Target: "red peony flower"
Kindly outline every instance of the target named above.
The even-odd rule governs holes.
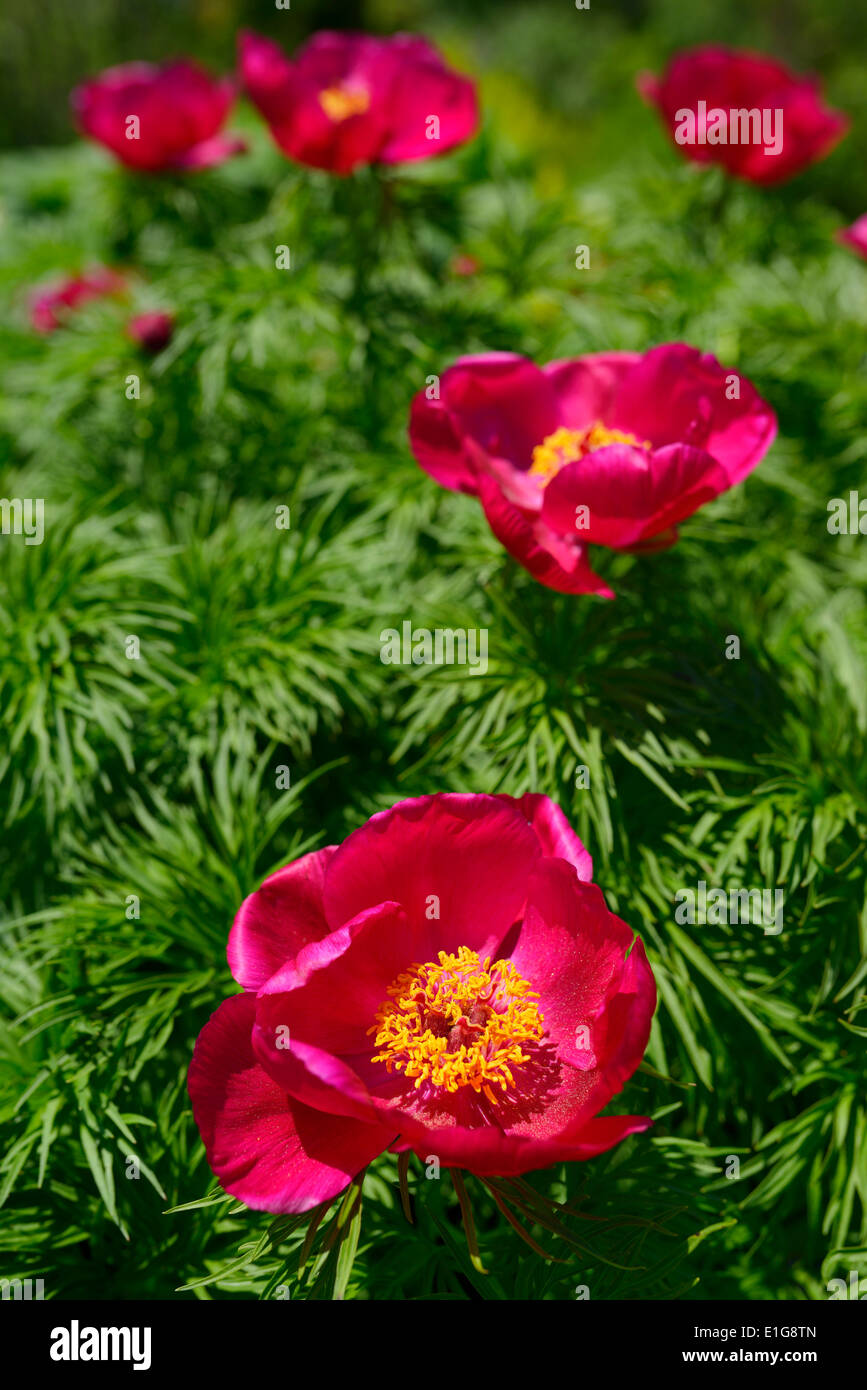
[[[849,227],[838,231],[837,236],[838,241],[850,247],[863,258],[867,260],[867,212],[860,217]]]
[[[449,269],[452,275],[463,278],[474,277],[481,269],[481,263],[476,257],[466,253],[460,252],[454,255],[449,264]]]
[[[849,118],[822,105],[817,78],[797,76],[782,64],[763,55],[709,45],[680,53],[672,60],[662,80],[645,73],[638,78],[639,92],[658,108],[673,139],[689,160],[722,164],[732,175],[759,184],[774,184],[790,178],[829,153],[848,130]]]
[[[182,60],[159,66],[135,62],[110,69],[74,90],[71,101],[76,123],[83,133],[111,150],[126,166],[149,173],[199,169],[215,165],[247,148],[243,139],[219,133],[234,102],[235,91],[232,79],[216,80],[192,61]]]
[[[643,353],[614,352],[555,362],[542,367],[516,354],[498,353],[462,358],[442,375],[438,399],[428,399],[429,388],[414,397],[408,430],[417,462],[444,487],[478,496],[495,537],[538,581],[563,592],[614,595],[588,565],[587,544],[630,550],[663,548],[677,540],[677,524],[742,479],[760,462],[776,435],[776,417],[746,378],[685,344],[667,344]]]
[[[147,352],[156,354],[162,350],[172,338],[174,323],[172,316],[165,312],[153,311],[143,313],[132,318],[127,326],[127,334],[135,343]]]
[[[305,855],[273,875],[241,905],[229,938],[228,963],[244,991],[221,1004],[199,1036],[189,1071],[189,1094],[211,1166],[226,1190],[259,1211],[302,1212],[334,1197],[376,1156],[389,1147],[481,1175],[515,1175],[560,1161],[590,1158],[651,1124],[645,1117],[598,1114],[638,1067],[648,1040],[657,991],[642,943],[608,908],[591,878],[591,859],[558,807],[545,797],[442,794],[404,801],[375,816],[340,845]]]
[[[422,38],[399,34],[389,38],[342,32],[321,32],[305,43],[291,62],[277,44],[247,31],[239,39],[240,70],[245,89],[266,120],[280,149],[293,160],[338,174],[347,174],[357,167],[374,163],[391,164],[428,158],[469,140],[478,129],[478,111],[474,83],[448,68],[436,50]]]
[[[30,313],[32,326],[40,333],[49,334],[62,326],[71,311],[94,299],[121,293],[127,288],[125,278],[113,271],[100,266],[77,277],[68,277],[48,289],[36,292],[32,299]]]

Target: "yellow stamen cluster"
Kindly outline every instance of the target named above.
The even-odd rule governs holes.
[[[604,446],[619,443],[646,448],[651,448],[649,441],[640,442],[635,435],[615,429],[610,429],[598,422],[583,430],[574,430],[562,427],[545,437],[542,443],[534,447],[529,473],[542,477],[543,486],[555,476],[565,464],[580,460],[589,453]]]
[[[320,91],[318,95],[319,102],[329,119],[337,123],[341,122],[352,116],[365,113],[370,105],[370,94],[362,89],[337,85]]]
[[[496,1104],[495,1086],[504,1092],[516,1082],[511,1068],[530,1060],[521,1045],[540,1041],[544,1033],[543,1020],[530,985],[509,961],[480,960],[477,953],[462,946],[455,955],[440,951],[438,961],[412,966],[388,988],[388,997],[378,1009],[371,1032],[379,1050],[372,1060],[384,1063],[388,1071],[402,1071],[418,1088],[427,1081],[452,1093],[467,1085]]]

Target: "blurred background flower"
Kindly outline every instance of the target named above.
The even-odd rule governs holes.
[[[561,134],[565,145],[593,157],[603,132],[593,110],[642,67],[658,71],[674,51],[708,40],[766,52],[800,70],[820,72],[829,82],[833,99],[848,109],[863,108],[863,10],[848,0],[795,0],[783,7],[774,0],[736,0],[722,7],[713,0],[623,0],[601,9],[582,29],[580,63],[562,42],[562,0],[475,0],[471,8],[461,0],[439,0],[434,8],[420,0],[314,0],[284,11],[258,0],[152,0],[145,6],[121,5],[115,0],[79,0],[72,25],[65,0],[5,0],[0,20],[0,148],[72,140],[66,105],[69,91],[87,75],[125,61],[160,61],[189,52],[217,72],[233,68],[238,29],[251,26],[292,51],[310,34],[322,28],[364,29],[385,34],[405,27],[458,47],[477,64],[497,74],[486,97],[503,95],[503,106],[513,128],[528,132],[539,118],[534,103],[525,100],[534,85],[547,112],[564,111],[571,127]],[[867,162],[867,131],[857,135],[862,168]],[[611,146],[612,128],[608,120],[603,137]],[[580,25],[587,15],[578,11],[570,18]]]
[[[33,292],[31,303],[31,323],[39,333],[50,333],[60,327],[77,308],[95,299],[123,293],[127,286],[126,278],[104,267],[97,267],[78,275],[70,276],[48,287]]]
[[[242,139],[219,133],[235,99],[235,84],[231,78],[215,79],[199,65],[186,59],[157,65],[139,62],[116,65],[86,80],[72,91],[70,103],[75,122],[82,134],[109,149],[124,165],[148,173],[191,170],[210,167],[245,149]]]

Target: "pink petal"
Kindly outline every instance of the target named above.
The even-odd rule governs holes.
[[[442,400],[464,449],[471,443],[481,454],[506,459],[523,472],[530,468],[534,447],[559,426],[559,409],[553,384],[535,363],[517,354],[491,353],[460,359],[443,374],[441,385]]]
[[[318,89],[310,89],[303,78],[294,78],[290,102],[284,113],[271,121],[272,134],[282,151],[297,162],[343,176],[349,175],[357,166],[373,163],[386,133],[386,113],[378,103],[372,101],[369,110],[335,123],[321,106]]]
[[[293,65],[276,43],[250,31],[241,31],[238,40],[238,60],[241,79],[245,91],[267,120],[276,119],[282,114],[293,72]]]
[[[650,1118],[630,1115],[591,1118],[573,1131],[567,1130],[559,1135],[538,1139],[507,1134],[493,1125],[476,1129],[457,1126],[434,1128],[410,1122],[402,1115],[403,1130],[399,1140],[391,1148],[397,1152],[409,1149],[425,1162],[431,1154],[437,1156],[443,1166],[457,1167],[481,1176],[515,1176],[566,1161],[584,1161],[609,1149],[630,1135],[648,1129],[652,1123]]]
[[[52,287],[35,295],[31,304],[31,323],[36,330],[43,333],[50,333],[62,326],[70,312],[90,301],[104,296],[121,295],[127,290],[127,283],[124,277],[105,267],[97,267],[79,276],[68,277]]]
[[[657,447],[668,444],[688,444],[707,451],[726,468],[731,486],[742,480],[764,456],[774,440],[777,426],[774,412],[745,377],[730,368],[723,367],[712,354],[702,354],[695,348],[679,342],[653,348],[622,378],[607,423],[627,431]]]
[[[215,136],[185,150],[173,163],[177,169],[201,169],[217,166],[229,158],[245,152],[248,148],[245,140],[239,137],[227,136]]]
[[[515,1070],[515,1086],[493,1105],[465,1090],[453,1096],[420,1094],[408,1085],[404,1094],[371,1092],[384,1124],[394,1124],[404,1145],[438,1155],[442,1161],[480,1172],[517,1172],[597,1151],[586,1127],[638,1067],[647,1044],[656,998],[655,984],[642,946],[626,924],[608,910],[598,887],[580,881],[573,866],[559,858],[543,858],[532,873],[526,912],[515,941],[505,942],[503,952],[538,994],[546,1033],[540,1044],[529,1046],[529,1061]],[[601,1140],[611,1128],[607,1125],[596,1137]],[[639,1129],[648,1123],[631,1117]]]
[[[630,352],[610,352],[552,362],[542,369],[553,385],[557,396],[561,426],[582,431],[595,423],[609,419],[618,388],[629,371],[641,361],[641,354]]]
[[[546,795],[535,793],[528,793],[513,801],[531,824],[537,835],[545,855],[564,859],[574,866],[581,881],[592,882],[592,858],[580,839],[571,827],[562,809]]]
[[[493,951],[522,911],[530,868],[540,853],[537,838],[520,812],[488,796],[445,793],[403,801],[376,815],[349,836],[333,857],[325,883],[324,900],[327,919],[335,929],[370,907],[389,901],[400,903],[406,914],[422,961],[436,960],[438,951],[454,952],[464,945],[484,956]]]
[[[608,911],[598,887],[580,882],[572,865],[553,858],[541,860],[533,874],[525,919],[508,958],[537,991],[546,1032],[538,1053],[556,1046],[557,1069],[542,1069],[539,1081],[526,1066],[517,1070],[515,1095],[506,1094],[485,1118],[478,1101],[460,1105],[461,1097],[418,1101],[411,1091],[375,1105],[401,1133],[396,1147],[410,1147],[421,1156],[436,1154],[442,1163],[463,1167],[480,1174],[514,1174],[566,1160],[590,1157],[651,1123],[639,1116],[598,1118],[597,1114],[637,1068],[647,1043],[656,1000],[655,985],[641,944],[626,925]]]
[[[259,992],[256,1030],[262,1040],[261,1059],[274,1057],[279,1065],[287,1049],[279,1047],[279,1026],[288,1026],[292,1037],[338,1055],[372,1050],[368,1032],[379,1006],[386,1000],[388,987],[419,958],[427,934],[415,920],[411,925],[400,905],[392,900],[366,909],[322,940],[311,942],[267,981]],[[341,871],[337,856],[333,862],[335,874]]]
[[[430,60],[402,63],[391,89],[390,99],[392,107],[391,133],[377,156],[383,164],[424,159],[449,150],[473,138],[478,131],[479,115],[475,86],[469,79],[447,69],[436,53]],[[438,139],[428,139],[429,116],[437,116],[439,123]]]
[[[867,260],[867,214],[863,214],[850,227],[838,231],[837,238],[842,244],[850,246],[853,250],[863,258]]]
[[[361,78],[368,84],[388,85],[394,72],[397,52],[402,49],[404,36],[381,38],[364,32],[343,30],[319,30],[300,46],[295,56],[295,65],[306,81],[316,88],[325,87]],[[410,41],[417,51],[429,55],[430,47],[425,41],[415,38]]]
[[[462,445],[442,399],[428,400],[425,390],[417,393],[412,402],[409,425],[410,446],[417,462],[443,487],[471,494],[476,493],[475,469],[463,450]]]
[[[195,1118],[206,1149],[209,1164],[225,1190],[254,1209],[278,1213],[301,1213],[335,1197],[394,1138],[385,1131],[360,1121],[318,1112],[288,1097],[255,1060],[250,1040],[256,1001],[244,993],[224,1001],[200,1033],[189,1069],[188,1087]]]
[[[678,444],[651,452],[618,443],[595,450],[580,461],[566,465],[545,490],[542,517],[553,529],[564,531],[574,524],[578,507],[587,507],[590,516],[582,533],[589,543],[625,548],[671,527],[728,488],[730,479],[722,466],[705,451]]]
[[[592,593],[605,598],[613,598],[614,594],[592,570],[586,558],[586,546],[573,538],[563,535],[540,518],[529,519],[518,507],[506,499],[496,481],[488,476],[479,475],[479,496],[492,532],[508,552],[536,579],[551,589],[568,593]]]
[[[330,846],[305,855],[271,875],[259,889],[245,899],[237,914],[229,936],[227,952],[230,969],[235,979],[246,989],[257,990],[279,969],[290,961],[307,943],[325,937],[330,929],[324,915],[322,895],[325,872],[337,848]]]
[[[648,1044],[653,1014],[657,1003],[656,985],[643,942],[637,937],[625,964],[617,995],[609,1002],[607,1023],[608,1027],[607,1046],[603,1066],[607,1084],[612,1087],[612,1094],[617,1093],[640,1065]]]
[[[595,1073],[594,1090],[586,1101],[591,1115],[608,1103],[638,1066],[647,1045],[656,999],[655,983],[643,947],[626,924],[608,910],[598,886],[576,882],[573,869],[557,860],[544,860],[532,877],[527,910],[518,939],[508,958],[539,994],[547,1036],[556,1044],[559,1060],[582,1071]]]
[[[164,312],[154,311],[137,315],[130,319],[126,329],[127,335],[131,340],[148,352],[157,353],[163,350],[171,339],[174,328],[174,322],[172,316]]]
[[[586,1161],[610,1149],[631,1135],[643,1132],[652,1127],[653,1121],[648,1117],[629,1115],[615,1115],[611,1116],[598,1116],[587,1122],[585,1126],[568,1141],[568,1152],[563,1156],[569,1161]]]
[[[285,1093],[316,1110],[354,1118],[371,1123],[388,1120],[387,1107],[378,1108],[369,1088],[381,1086],[386,1073],[384,1067],[371,1067],[371,1039],[365,1039],[367,1051],[348,1060],[336,1056],[326,1049],[288,1035],[289,1045],[280,1050],[274,1048],[274,1023],[256,1023],[252,1037],[254,1053],[268,1075]],[[280,1018],[280,1011],[268,1008],[274,1001],[268,1000],[264,1008],[260,999],[257,1016]],[[396,1133],[398,1125],[392,1123],[391,1132]]]
[[[160,66],[132,62],[107,71],[76,89],[70,98],[77,125],[86,134],[106,146],[127,166],[153,173],[171,168],[204,167],[237,152],[238,141],[212,144],[234,101],[234,84],[229,80],[217,81],[195,63],[183,60]],[[137,116],[139,125],[138,138],[128,138],[128,118]]]
[[[698,163],[717,162],[735,176],[766,185],[782,182],[828,153],[849,129],[848,117],[823,106],[816,80],[796,75],[782,64],[761,54],[730,49],[719,45],[709,45],[677,54],[662,79],[654,84],[644,83],[643,94],[659,108],[673,141],[678,110],[697,110],[699,100],[705,101],[708,112],[714,108],[782,111],[782,148],[775,154],[766,153],[764,142],[676,145],[680,154]]]
[[[414,36],[397,35],[384,39],[358,33],[323,31],[301,47],[291,64],[276,46],[254,34],[243,34],[240,44],[240,61],[245,87],[269,123],[275,140],[287,155],[309,165],[345,175],[361,164],[419,159],[444,151],[474,134],[478,121],[473,83],[448,69],[432,46]],[[322,91],[338,86],[367,93],[367,109],[334,121],[323,108],[320,98]],[[440,120],[439,140],[428,140],[427,116],[436,115]]]
[[[538,993],[547,1036],[557,1045],[559,1058],[584,1069],[586,1049],[575,1031],[581,1025],[590,1027],[593,1052],[601,1064],[605,1048],[604,1017],[609,1001],[617,993],[634,934],[629,927],[608,910],[598,886],[578,881],[574,867],[556,859],[543,859],[532,878],[527,908],[517,941],[508,956],[514,965]]]
[[[635,81],[636,89],[648,105],[658,102],[660,88],[660,83],[654,74],[644,71],[637,74]]]

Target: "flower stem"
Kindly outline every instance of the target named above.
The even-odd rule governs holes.
[[[411,1201],[408,1186],[408,1171],[410,1155],[407,1150],[398,1156],[398,1172],[401,1201],[404,1214],[408,1223],[413,1224]]]
[[[485,1275],[489,1272],[482,1264],[476,1233],[471,1205],[462,1176],[457,1169],[449,1169],[450,1173],[460,1205],[464,1228],[471,1262],[478,1273]]]

